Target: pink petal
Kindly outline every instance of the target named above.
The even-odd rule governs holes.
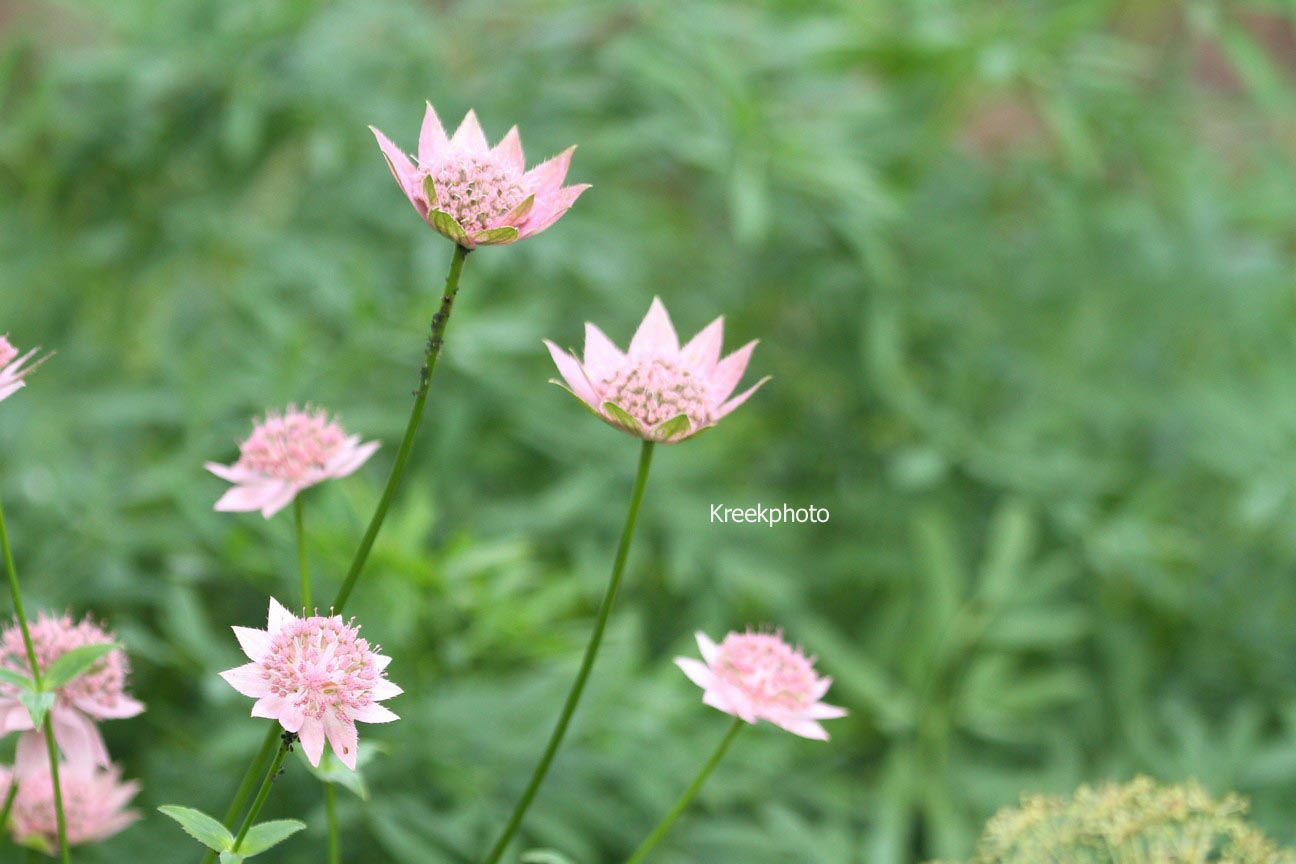
[[[374,662],[376,670],[381,672],[387,668],[393,660],[390,656],[378,654],[374,654],[372,658]]]
[[[399,719],[398,715],[376,702],[373,702],[359,709],[354,709],[350,711],[352,720],[369,723],[387,723]]]
[[[579,184],[560,189],[552,193],[537,193],[536,204],[524,223],[519,226],[519,240],[535,235],[550,227],[567,212],[584,191],[590,188],[590,184]]]
[[[596,326],[587,322],[585,326],[584,368],[592,380],[605,380],[617,372],[626,363],[626,357],[606,335]]]
[[[524,175],[522,184],[526,192],[537,194],[537,204],[539,204],[541,195],[556,192],[560,189],[569,169],[570,163],[576,147],[572,146],[558,155],[534,167]]]
[[[44,736],[40,731],[29,731],[20,735],[17,742],[14,763],[14,775],[21,779],[48,769],[48,754]]]
[[[250,469],[233,465],[228,466],[218,463],[208,462],[204,464],[204,468],[216,476],[231,483],[238,484],[249,484],[266,478],[264,476]]]
[[[76,699],[75,705],[87,715],[97,720],[114,719],[127,719],[138,715],[144,712],[145,708],[144,704],[134,699],[124,695],[120,695],[110,704],[90,699]]]
[[[6,698],[4,713],[2,714],[3,720],[0,724],[0,737],[12,732],[30,730],[34,728],[32,724],[31,717],[26,707],[16,700],[11,703]]]
[[[401,189],[421,216],[426,217],[428,206],[417,181],[417,170],[407,155],[380,131],[371,126],[371,130],[376,138],[392,173]]]
[[[774,724],[792,733],[805,738],[824,741],[829,740],[829,735],[819,722],[808,719],[787,722]]]
[[[559,373],[575,395],[592,407],[598,409],[597,398],[595,392],[579,362],[571,355],[561,349],[555,344],[548,340],[544,340]]]
[[[74,709],[55,706],[50,713],[52,727],[55,741],[69,763],[77,765],[94,765],[106,767],[110,764],[110,758],[98,727],[85,715]]]
[[[704,692],[703,703],[732,716],[740,716],[738,710],[732,705],[728,699],[715,688],[709,688]],[[744,717],[747,722],[754,722]]]
[[[714,320],[683,347],[681,354],[681,365],[694,370],[703,375],[710,375],[718,362],[723,342],[723,316]]]
[[[269,695],[259,698],[252,708],[250,716],[278,721],[288,711],[289,703],[285,697]]]
[[[628,353],[631,358],[638,358],[647,355],[676,355],[679,350],[678,337],[667,312],[660,299],[655,297],[648,312],[636,332],[631,342]]]
[[[318,768],[322,754],[325,740],[324,725],[322,721],[313,719],[303,724],[298,734],[304,751],[311,765]]]
[[[375,701],[380,701],[392,698],[403,693],[403,689],[386,679],[379,679],[374,685],[371,691],[371,698]]]
[[[260,509],[261,513],[266,520],[270,519],[288,505],[305,486],[284,481],[279,481],[279,485],[274,494],[263,500]]]
[[[333,478],[339,478],[347,476],[355,471],[365,463],[380,448],[380,442],[375,441],[345,449],[334,458],[326,468],[326,475]]]
[[[848,712],[844,708],[820,702],[810,706],[807,712],[808,717],[814,719],[835,719],[847,716]]]
[[[499,163],[512,168],[520,174],[525,172],[525,166],[524,155],[518,128],[513,126],[491,153]]]
[[[213,508],[219,512],[247,512],[260,510],[282,492],[283,482],[275,480],[268,480],[252,485],[241,485],[235,486],[225,492]]]
[[[263,674],[262,668],[256,663],[249,663],[232,669],[221,672],[220,676],[237,691],[243,695],[253,698],[260,698],[270,695],[267,682]]]
[[[275,719],[279,721],[281,726],[288,732],[299,733],[303,726],[308,721],[302,708],[285,700],[283,708]]]
[[[470,109],[451,139],[450,145],[471,153],[484,155],[489,152],[489,145],[474,110]]]
[[[354,724],[348,720],[340,718],[332,711],[326,711],[324,718],[324,730],[333,751],[348,768],[355,770],[357,753],[357,731]]]
[[[708,665],[714,665],[719,654],[719,648],[716,643],[709,638],[705,633],[698,631],[695,636],[701,654],[703,658]]]
[[[714,682],[714,675],[708,666],[697,660],[691,658],[677,657],[674,662],[692,682],[705,690],[710,688]]]
[[[419,165],[425,170],[429,170],[440,154],[448,145],[447,137],[443,127],[432,105],[428,101],[419,137],[418,154]]]
[[[716,410],[714,420],[718,420],[726,416],[740,406],[764,384],[771,380],[771,376],[766,376],[746,391],[721,405]]]
[[[758,341],[753,340],[719,362],[710,378],[709,385],[711,396],[715,404],[719,404],[729,397],[743,376]]]
[[[269,633],[262,629],[234,626],[232,629],[241,647],[249,658],[258,663],[262,661],[269,652],[271,642]]]
[[[271,596],[269,605],[267,633],[272,636],[281,628],[296,619],[296,616]]]

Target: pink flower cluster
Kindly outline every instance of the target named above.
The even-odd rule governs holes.
[[[33,349],[23,354],[4,336],[0,336],[0,402],[12,395],[25,386],[24,378],[38,367],[42,361],[32,364],[31,360],[39,349]]]
[[[70,843],[94,842],[117,832],[139,817],[123,809],[138,789],[135,783],[121,783],[118,769],[113,766],[98,726],[99,721],[134,717],[145,708],[126,692],[130,669],[128,657],[116,648],[97,660],[87,671],[57,689],[49,713],[50,725],[61,759],[60,778]],[[13,772],[3,771],[4,784],[18,783],[10,824],[18,841],[52,849],[57,842],[46,740],[42,731],[34,727],[27,707],[19,700],[16,686],[0,682],[0,735],[19,732]],[[76,622],[69,616],[41,615],[29,627],[38,667],[44,675],[61,656],[79,647],[115,643],[115,636],[89,618]],[[32,676],[21,628],[15,622],[0,633],[0,667],[28,677]]]

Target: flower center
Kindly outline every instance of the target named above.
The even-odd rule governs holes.
[[[321,719],[326,712],[341,708],[360,708],[372,703],[372,691],[379,676],[368,641],[358,636],[358,630],[338,617],[313,616],[286,624],[274,638],[263,666],[272,695],[291,699],[311,718]]]
[[[323,469],[327,464],[345,445],[346,435],[336,423],[330,422],[323,412],[309,413],[291,410],[283,416],[268,415],[241,447],[240,466],[279,479],[297,481],[313,470]]]
[[[680,414],[686,414],[696,427],[708,426],[712,419],[709,389],[706,380],[664,358],[648,357],[640,360],[635,366],[617,371],[613,376],[602,381],[598,389],[605,399],[616,404],[647,427],[651,428]]]
[[[815,701],[813,692],[817,679],[810,660],[775,636],[764,634],[745,634],[728,637],[721,645],[716,670],[725,680],[738,688],[755,703],[798,709],[807,707]]]
[[[0,337],[0,370],[7,366],[17,357],[19,352],[9,341],[6,337]]]
[[[499,220],[524,201],[527,196],[521,184],[521,177],[515,169],[498,163],[488,156],[484,157],[470,154],[451,154],[437,166],[426,173],[434,179],[436,201],[430,202],[434,208],[448,213],[470,234],[498,226]]]

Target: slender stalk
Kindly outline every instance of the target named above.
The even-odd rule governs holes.
[[[257,779],[260,775],[266,762],[270,759],[276,742],[280,737],[281,728],[277,723],[269,727],[261,748],[243,777],[231,803],[222,820],[222,824],[228,827],[234,824],[256,787]],[[202,864],[214,864],[218,854],[212,850],[207,850],[202,859]]]
[[[0,507],[0,552],[3,556],[5,568],[16,617],[19,624],[36,691],[41,691],[42,675],[32,639],[23,603],[16,569],[4,519],[3,509]],[[59,774],[59,764],[57,744],[53,735],[50,716],[47,711],[43,725],[43,731],[46,739],[55,807],[57,831],[61,859],[64,864],[70,864],[70,855]]]
[[[420,382],[405,433],[397,453],[387,484],[333,604],[333,614],[340,614],[351,594],[362,571],[397,490],[422,419],[432,377],[444,343],[444,337],[458,290],[460,278],[468,250],[456,244],[440,308],[432,320],[430,336],[426,344],[424,361],[420,374]]]
[[[301,493],[294,498],[294,514],[296,545],[300,577],[301,602],[306,615],[312,614],[311,585],[308,554],[305,536],[304,517],[304,508]]]
[[[558,720],[540,760],[523,794],[517,803],[504,830],[485,860],[485,864],[497,864],[520,826],[524,817],[539,789],[564,738],[594,664],[620,583],[628,555],[645,489],[655,443],[645,440],[641,450],[637,475],[625,524],[621,536],[608,586],[597,614],[596,622],[576,678],[567,697]]]
[[[725,736],[692,783],[672,808],[628,860],[625,864],[640,864],[669,831],[681,814],[686,810],[723,757],[734,739],[746,724],[741,718],[735,718]]]
[[[12,808],[18,789],[17,784],[11,782],[10,787],[5,799],[2,810],[0,808],[0,831],[7,829],[8,818]]]
[[[231,850],[237,852],[269,795],[270,791],[288,753],[294,736],[286,734],[263,780],[257,795],[244,819]]]
[[[325,784],[325,802],[327,822],[328,844],[328,864],[340,864],[340,834],[336,808],[336,784],[330,782]]]

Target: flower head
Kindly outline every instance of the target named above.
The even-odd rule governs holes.
[[[69,844],[78,845],[101,841],[119,832],[140,818],[138,812],[124,809],[140,790],[136,781],[122,782],[116,765],[103,770],[87,764],[63,763],[59,769],[61,793]],[[48,850],[57,849],[58,839],[52,780],[47,765],[44,770],[18,778],[18,788],[10,814],[12,832],[18,842]]]
[[[336,616],[296,617],[272,598],[267,630],[233,627],[236,637],[252,662],[221,673],[222,677],[241,694],[257,699],[251,716],[277,720],[287,732],[297,733],[311,764],[318,766],[326,738],[343,764],[355,769],[357,750],[356,722],[383,723],[398,719],[395,714],[377,703],[404,692],[385,678],[383,671],[391,661],[359,635],[358,628]]]
[[[33,364],[28,364],[38,349],[33,349],[20,356],[19,350],[4,336],[0,336],[0,402],[25,386],[24,378],[38,367],[43,360]]]
[[[58,689],[50,714],[55,740],[68,760],[74,763],[107,766],[110,759],[95,721],[133,717],[143,712],[144,706],[125,692],[131,664],[124,651],[116,648],[99,659],[84,673]],[[76,623],[70,616],[52,616],[42,613],[29,627],[38,665],[44,674],[66,652],[83,646],[115,643],[117,637],[88,618]],[[16,763],[20,774],[26,774],[45,759],[44,739],[33,727],[28,709],[19,701],[17,687],[0,683],[0,735],[15,731],[24,733],[19,739]],[[29,676],[31,671],[20,626],[12,624],[0,634],[0,667]]]
[[[217,511],[238,512],[258,510],[268,519],[292,501],[301,491],[326,479],[348,476],[366,462],[379,447],[378,441],[361,444],[361,436],[348,436],[341,426],[321,410],[300,410],[290,405],[284,413],[268,412],[263,420],[254,423],[253,433],[240,445],[240,459],[234,464],[205,463],[206,470],[234,484],[214,505]]]
[[[417,164],[376,128],[371,128],[396,180],[421,217],[440,233],[469,250],[479,245],[507,244],[537,234],[554,224],[587,188],[588,183],[562,187],[575,146],[527,172],[518,130],[514,126],[494,148],[490,147],[474,111],[469,111],[452,137],[448,137],[433,107],[428,103],[419,139]]]
[[[568,390],[609,424],[644,439],[664,443],[682,441],[713,425],[743,403],[770,378],[763,379],[736,397],[729,398],[742,376],[757,342],[753,341],[722,360],[723,318],[717,318],[682,348],[664,305],[656,297],[630,344],[628,352],[622,353],[595,325],[587,323],[583,360],[558,348],[553,342],[545,342]]]
[[[780,633],[729,633],[718,646],[700,631],[696,638],[705,663],[691,658],[676,658],[676,663],[692,681],[704,689],[704,703],[752,724],[762,719],[803,737],[827,741],[828,736],[818,720],[844,717],[845,709],[821,702],[831,684],[831,678],[819,677],[814,670],[814,659],[784,642]]]

